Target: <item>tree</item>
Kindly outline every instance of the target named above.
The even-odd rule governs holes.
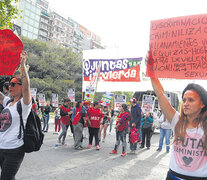
[[[37,93],[44,93],[47,99],[51,100],[52,93],[57,93],[60,101],[67,96],[68,88],[75,88],[76,99],[80,100],[82,93],[82,63],[81,59],[82,59],[81,55],[73,53],[71,49],[64,48],[59,46],[52,42],[45,42],[38,40],[31,40],[22,36],[21,39],[24,45],[24,49],[28,52],[28,63],[30,67],[29,70],[29,74],[31,81],[31,88],[37,88]]]
[[[16,3],[15,4],[19,1],[17,0],[1,0],[0,3],[0,30],[5,29],[12,29],[13,25],[12,20],[16,18],[17,18],[18,12],[17,6],[12,4]]]

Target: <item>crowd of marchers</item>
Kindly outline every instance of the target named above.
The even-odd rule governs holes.
[[[187,85],[182,94],[182,102],[180,112],[176,111],[170,103],[165,95],[164,89],[158,78],[151,76],[151,82],[159,103],[163,116],[161,124],[159,146],[157,151],[162,151],[164,136],[166,140],[166,152],[170,151],[169,138],[173,133],[173,139],[171,143],[171,157],[169,165],[169,170],[167,173],[166,180],[175,180],[179,179],[190,180],[207,180],[207,91],[200,85],[193,83]],[[26,69],[27,52],[23,51],[20,56],[21,60],[20,65],[21,76],[12,77],[8,84],[8,92],[4,93],[0,92],[0,102],[1,106],[0,121],[0,152],[1,180],[10,180],[14,179],[20,167],[25,155],[24,139],[24,135],[23,131],[26,126],[28,117],[31,111],[31,107],[35,109],[35,103],[32,103],[30,91],[30,81],[27,68]],[[73,132],[74,140],[74,148],[78,150],[82,150],[82,144],[84,129],[88,129],[89,139],[88,149],[92,147],[93,137],[95,138],[96,150],[100,150],[99,141],[106,141],[106,131],[109,124],[112,125],[114,115],[113,108],[103,107],[100,110],[100,103],[95,101],[92,105],[89,101],[75,102],[71,111],[70,99],[66,98],[56,111],[56,115],[55,119],[57,131],[61,130],[59,127],[61,124],[62,131],[59,135],[57,145],[65,145],[67,131],[69,126]],[[117,154],[118,147],[122,142],[122,151],[121,156],[126,156],[127,134],[129,135],[130,148],[132,152],[136,152],[137,144],[140,143],[140,149],[146,146],[149,151],[150,147],[150,141],[152,133],[153,113],[143,114],[135,98],[130,99],[131,109],[124,103],[120,108],[119,114],[117,116],[115,128],[116,130],[116,138],[114,148],[109,154]],[[43,127],[42,131],[47,132],[48,130],[50,115],[50,105],[48,103],[44,110]],[[22,113],[20,114],[17,109],[17,104],[21,104]],[[146,57],[146,62],[153,62],[152,56]],[[23,122],[23,129],[21,128],[20,121]],[[103,139],[101,136],[103,130]]]

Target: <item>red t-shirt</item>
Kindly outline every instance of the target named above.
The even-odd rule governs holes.
[[[127,112],[123,112],[125,113],[120,113],[119,117],[118,115],[118,119],[116,123],[117,126],[119,122],[120,124],[119,128],[118,126],[118,131],[123,131],[125,128],[128,132],[128,123],[130,120],[130,114]]]
[[[103,114],[101,110],[99,109],[95,109],[93,106],[91,109],[90,107],[87,111],[86,117],[88,117],[91,123],[91,126],[89,127],[96,128],[100,128],[100,122],[103,117]]]
[[[66,116],[61,116],[60,121],[61,119],[61,122],[65,125],[69,125],[70,123],[70,116],[68,115],[64,115]],[[61,106],[62,111],[66,113],[70,112],[70,108],[71,110],[70,106],[67,108],[63,106]]]

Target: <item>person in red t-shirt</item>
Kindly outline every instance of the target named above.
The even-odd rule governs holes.
[[[70,122],[70,114],[72,114],[72,112],[70,106],[69,107],[70,100],[71,99],[67,98],[65,99],[64,100],[64,104],[65,105],[61,106],[60,110],[60,114],[61,118],[60,119],[61,123],[62,131],[58,138],[58,142],[60,146],[61,144],[61,137],[62,139],[62,145],[65,145],[65,139],[67,134],[67,130],[69,126]]]
[[[99,134],[100,125],[103,120],[103,115],[101,110],[100,109],[100,103],[96,101],[95,101],[93,105],[94,107],[88,109],[87,113],[86,115],[89,127],[88,126],[89,130],[89,144],[88,148],[91,148],[93,139],[93,135],[95,137],[95,141],[96,149],[99,150],[100,148],[99,143],[98,132]]]
[[[116,127],[116,141],[115,145],[114,150],[111,150],[113,151],[109,153],[112,154],[117,154],[117,150],[120,144],[120,139],[122,142],[122,152],[121,156],[126,156],[126,135],[128,131],[128,123],[130,120],[130,114],[129,112],[126,104],[122,104],[121,111],[121,113],[120,113]]]

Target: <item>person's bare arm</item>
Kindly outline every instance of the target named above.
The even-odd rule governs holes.
[[[165,116],[169,121],[170,122],[171,122],[173,118],[176,111],[171,105],[164,93],[164,91],[163,87],[158,79],[159,78],[151,78],[151,82],[156,95],[158,97],[158,101],[162,111]]]
[[[21,62],[20,66],[21,65],[22,80],[22,84],[23,92],[22,90],[23,96],[23,100],[24,104],[29,105],[31,101],[30,90],[30,81],[27,68],[26,67],[26,62],[28,55],[27,57],[27,53],[26,51],[22,51],[20,58],[21,56]]]

